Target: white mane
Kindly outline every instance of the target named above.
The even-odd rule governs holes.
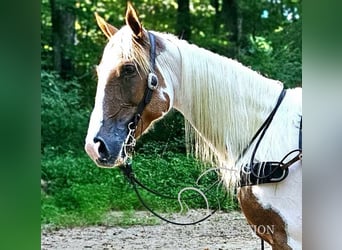
[[[175,108],[182,112],[187,120],[186,127],[186,138],[194,146],[193,151],[198,158],[234,171],[221,171],[227,182],[234,185],[240,164],[236,165],[238,156],[248,144],[255,133],[267,117],[274,107],[282,88],[282,83],[265,77],[236,61],[213,53],[164,34],[158,34],[165,38],[166,43],[171,42],[170,47],[177,46],[181,60],[179,69],[181,76],[179,80],[179,86],[173,86],[176,90],[175,97]],[[298,124],[301,113],[301,90],[288,92],[258,150],[257,156],[261,161],[272,160],[280,160],[286,153],[295,148],[298,137],[290,135]],[[162,54],[160,62],[176,60]],[[169,68],[163,75],[170,77],[170,73],[176,69]],[[246,154],[243,159],[247,160],[249,154]],[[281,116],[281,120],[276,118]]]

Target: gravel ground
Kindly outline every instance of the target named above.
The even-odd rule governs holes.
[[[146,226],[141,225],[128,227],[106,226],[96,226],[77,228],[54,229],[47,227],[43,227],[41,235],[41,250],[56,249],[125,249],[129,250],[148,249],[159,249],[166,250],[170,249],[193,250],[231,250],[235,249],[252,250],[256,250],[260,249],[260,240],[251,230],[243,216],[240,212],[217,212],[208,220],[192,226],[176,226],[162,222],[158,225]],[[193,210],[188,212],[185,216],[175,215],[171,216],[178,221],[188,222],[195,218],[199,218],[205,214],[205,211],[199,210]],[[150,213],[144,212],[137,212],[134,216],[138,218],[142,218],[151,217]],[[265,249],[271,249],[266,242]],[[113,216],[119,216],[118,213]]]

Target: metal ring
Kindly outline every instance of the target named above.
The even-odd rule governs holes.
[[[157,89],[158,83],[158,79],[156,75],[157,74],[155,74],[151,72],[150,74],[149,72],[148,79],[148,88],[152,90],[153,90]]]
[[[131,122],[128,124],[129,134],[130,132],[135,130],[135,126],[134,128],[135,125],[134,122]],[[133,124],[133,127],[130,126],[132,126]]]
[[[244,174],[249,175],[251,172],[251,167],[247,164],[241,167],[241,170]]]

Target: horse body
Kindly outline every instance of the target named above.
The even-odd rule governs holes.
[[[214,54],[181,41],[179,47],[183,64],[181,72],[181,80],[176,85],[174,93],[174,107],[180,111],[195,129],[195,133],[200,135],[196,144],[204,148],[197,149],[197,154],[207,160],[213,158],[208,152],[213,147],[221,167],[222,175],[228,188],[235,187],[240,167],[249,161],[251,152],[247,152],[238,162],[236,160],[255,132],[261,125],[273,108],[282,86],[277,82],[262,76],[235,61]],[[274,228],[274,234],[289,234],[279,239],[272,239],[266,235],[265,240],[274,245],[279,245],[279,249],[285,249],[287,243],[295,249],[299,249],[301,245],[301,225],[302,217],[301,202],[301,185],[302,177],[301,164],[291,165],[289,176],[282,182],[275,184],[266,184],[254,186],[250,188],[244,187],[238,190],[238,196],[245,215],[249,215],[248,221],[252,225],[262,225]],[[258,150],[257,159],[262,160],[278,161],[292,150],[298,148],[299,126],[302,112],[301,103],[301,88],[287,90],[287,94],[280,107]],[[268,224],[261,224],[265,219],[257,209],[249,210],[251,203],[263,204],[259,210],[269,211],[263,216],[280,216],[277,226],[273,220]],[[284,237],[288,237],[287,241],[283,242]],[[171,58],[177,58],[176,54]],[[185,56],[188,62],[184,62]],[[189,76],[183,76],[188,72]],[[202,143],[203,138],[206,143]]]
[[[218,55],[178,39],[174,36],[153,31],[156,41],[156,69],[151,69],[149,56],[150,42],[146,31],[142,27],[134,9],[129,4],[126,16],[126,26],[119,30],[108,24],[103,19],[96,17],[102,30],[110,40],[105,49],[103,57],[97,71],[99,79],[94,108],[91,117],[85,147],[88,154],[100,167],[111,167],[121,164],[125,159],[125,153],[122,149],[129,132],[129,125],[144,94],[148,71],[155,71],[159,81],[158,87],[153,93],[151,101],[145,108],[134,135],[138,137],[149,128],[152,123],[161,118],[173,107],[182,113],[190,125],[187,130],[187,137],[194,142],[196,154],[204,160],[219,164],[222,177],[229,189],[238,187],[240,167],[250,162],[253,144],[244,152],[251,139],[273,108],[282,89],[282,84],[274,80],[265,77],[233,60]],[[300,249],[302,220],[301,197],[302,170],[301,162],[297,162],[289,168],[289,177],[278,183],[257,185],[238,188],[238,197],[242,210],[255,233],[272,245],[273,249]],[[258,149],[255,157],[256,161],[279,161],[291,150],[298,148],[299,125],[302,113],[301,96],[301,88],[289,90],[279,108]]]

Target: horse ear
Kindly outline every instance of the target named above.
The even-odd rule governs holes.
[[[126,23],[132,30],[137,39],[142,37],[142,27],[141,22],[140,22],[136,11],[130,2],[128,2],[127,7],[126,15],[125,17]]]
[[[98,25],[102,31],[106,36],[109,39],[119,30],[113,26],[105,21],[102,17],[100,17],[95,11],[95,15],[96,19]]]

